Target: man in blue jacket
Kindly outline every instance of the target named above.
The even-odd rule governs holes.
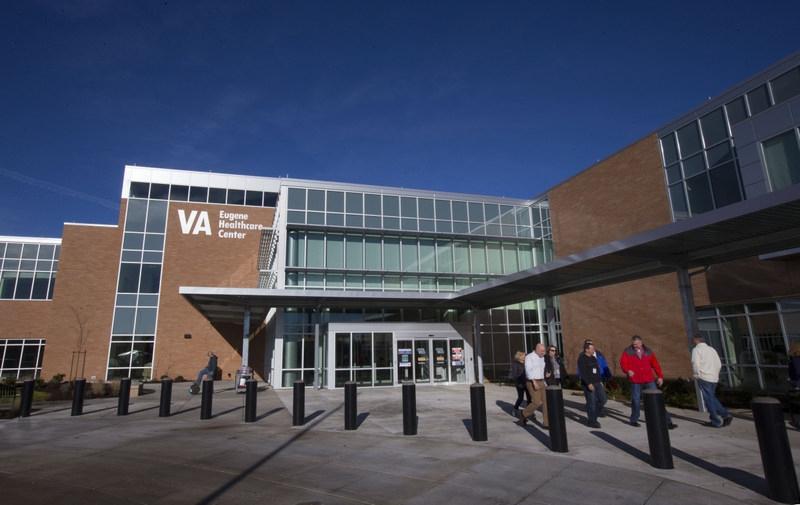
[[[592,339],[586,339],[584,342],[584,348],[588,344],[593,346],[594,354],[598,364],[598,370],[602,383],[603,387],[597,389],[597,391],[594,395],[598,405],[597,417],[605,417],[605,413],[604,406],[607,402],[607,398],[605,390],[605,381],[611,378],[612,375],[606,359],[601,352],[594,347]],[[583,382],[585,380],[581,375],[580,367],[577,368],[577,373],[579,381]]]

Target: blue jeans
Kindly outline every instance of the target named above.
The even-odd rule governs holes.
[[[587,416],[588,424],[592,424],[597,422],[598,415],[602,410],[607,400],[604,388],[602,383],[593,384],[594,388],[594,392],[589,390],[588,386],[584,385],[583,389],[586,401]]]
[[[715,396],[715,392],[717,384],[697,378],[696,380],[706,407],[709,413],[711,423],[716,427],[720,427],[723,423],[723,419],[729,417],[730,415],[728,411],[719,401]]]
[[[643,384],[631,383],[631,413],[630,420],[631,424],[639,422],[640,412],[640,408],[641,394],[642,390],[658,389],[655,382],[649,382]],[[668,424],[672,423],[670,412],[666,412],[666,419]]]

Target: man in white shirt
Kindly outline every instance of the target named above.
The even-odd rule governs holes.
[[[545,346],[541,343],[537,343],[535,350],[526,356],[525,360],[526,386],[530,395],[532,400],[520,414],[517,424],[524,426],[529,418],[534,416],[534,413],[541,405],[542,409],[543,419],[542,424],[544,428],[549,428],[547,406],[545,395],[545,390],[546,384],[544,379],[545,367]]]
[[[694,347],[692,351],[691,359],[694,377],[699,387],[702,397],[710,416],[710,422],[706,425],[718,428],[730,425],[732,417],[728,411],[715,396],[715,391],[719,378],[721,363],[719,356],[715,349],[707,345],[703,337],[696,334],[693,338]]]

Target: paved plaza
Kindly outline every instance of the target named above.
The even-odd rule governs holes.
[[[512,387],[486,385],[488,442],[473,442],[469,432],[469,388],[465,386],[417,387],[419,434],[403,436],[400,388],[358,390],[359,424],[357,431],[343,430],[343,390],[306,390],[306,426],[291,427],[292,391],[264,389],[258,395],[258,422],[244,424],[244,396],[233,393],[231,383],[216,383],[212,419],[200,421],[200,396],[188,397],[185,384],[175,384],[171,418],[158,418],[158,391],[131,400],[130,416],[116,416],[116,399],[87,400],[83,416],[70,417],[69,403],[40,404],[30,418],[0,421],[0,494],[3,503],[47,504],[126,503],[147,504],[480,504],[679,504],[768,503],[755,430],[748,411],[739,412],[729,429],[703,427],[704,416],[694,411],[670,409],[680,428],[670,432],[675,470],[656,470],[649,465],[646,429],[626,425],[628,406],[609,401],[609,417],[601,418],[602,430],[585,427],[582,395],[565,391],[569,453],[560,455],[549,451],[547,433],[534,423],[524,428],[515,425],[510,414],[515,392]],[[795,462],[800,461],[800,433],[790,428],[789,435]]]

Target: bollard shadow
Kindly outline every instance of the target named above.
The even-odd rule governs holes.
[[[193,411],[198,410],[202,407],[199,404],[198,406],[182,409],[173,413],[171,413],[171,416],[179,415],[185,413],[187,413]]]
[[[37,409],[32,409],[31,413],[29,417],[33,417],[38,416],[71,410],[71,407],[65,407],[63,408],[55,409],[51,410]]]
[[[136,410],[132,411],[129,411],[128,415],[131,415],[152,410],[158,409],[161,407],[159,406],[152,406],[154,407],[150,407]]]
[[[651,464],[651,460],[650,455],[643,451],[604,432],[596,430],[590,431],[590,433],[613,446],[640,460],[649,465]]]
[[[462,422],[471,439],[474,439],[472,427],[472,421],[471,417],[466,419],[462,419]]]
[[[84,410],[81,415],[86,415],[98,413],[111,410],[117,410],[117,406],[116,405],[112,406],[98,409],[88,410]]]
[[[267,417],[280,411],[285,410],[283,409],[285,408],[279,407],[268,411],[256,417],[255,421],[259,421]]]
[[[243,481],[262,466],[306,434],[314,426],[308,426],[295,434],[288,440],[281,445],[264,456],[244,470],[199,501],[197,505],[210,505],[214,503],[218,503],[220,498],[233,488]],[[338,407],[328,412],[324,417],[327,417],[343,408],[341,403]]]
[[[679,419],[685,421],[701,425],[705,425],[705,421],[700,420],[686,416],[681,415],[671,412],[670,413],[671,417],[675,419]]]
[[[549,434],[544,432],[548,430],[542,427],[538,420],[530,419],[529,420],[532,424],[527,424],[524,426],[522,428],[543,445],[548,449],[551,449],[551,440]]]
[[[357,429],[362,425],[369,415],[369,412],[365,412],[357,415],[356,422],[356,429]]]
[[[212,414],[211,419],[217,418],[230,413],[243,409],[244,407],[240,405],[217,413],[216,414]]]
[[[320,416],[326,411],[321,409],[312,413],[304,418],[303,422],[306,424],[310,422]],[[358,425],[358,421],[357,419],[357,423]]]
[[[769,491],[765,479],[749,472],[740,469],[728,467],[722,467],[673,447],[672,450],[673,455],[683,460],[700,468],[743,487],[767,497]]]
[[[498,400],[495,402],[498,407],[507,414],[513,417],[517,417],[515,412],[512,404],[508,402],[500,400]]]

